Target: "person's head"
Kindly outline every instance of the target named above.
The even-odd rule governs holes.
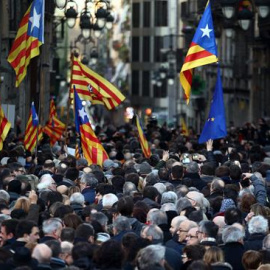
[[[59,258],[59,256],[61,252],[61,246],[59,241],[57,240],[49,240],[44,243],[52,250],[52,257],[57,258]]]
[[[16,228],[19,221],[15,219],[7,219],[9,220],[4,220],[1,225],[0,238],[1,238],[3,242],[7,242],[6,241],[15,237]]]
[[[123,216],[119,216],[114,220],[113,225],[113,231],[114,235],[116,235],[120,233],[120,232],[127,231],[131,230],[131,226],[128,218]]]
[[[26,220],[23,220],[19,221],[16,227],[15,235],[17,239],[23,239],[23,241],[33,243],[37,242],[39,238],[39,230],[37,225],[34,221]]]
[[[121,215],[126,216],[128,217],[132,215],[133,209],[134,208],[134,204],[133,200],[131,196],[123,196],[122,199],[121,197],[117,203],[117,210]]]
[[[61,219],[57,218],[51,218],[47,220],[45,220],[42,224],[42,229],[45,235],[53,237],[58,240],[60,238],[61,232],[63,228],[62,222]]]
[[[83,195],[79,192],[77,192],[73,193],[70,197],[70,203],[73,204],[78,204],[84,206],[85,199]]]
[[[159,195],[160,195],[156,188],[155,188],[151,186],[146,186],[143,191],[143,196],[144,198],[148,198],[154,201],[156,201],[157,200]]]
[[[183,166],[177,165],[175,166],[173,166],[171,170],[171,177],[173,180],[176,179],[182,179],[184,171]]]
[[[138,269],[142,270],[155,269],[155,267],[162,267],[164,266],[165,258],[165,247],[164,247],[160,245],[150,245],[140,250],[137,256],[137,263]]]
[[[165,192],[162,194],[161,201],[161,205],[165,204],[166,203],[171,203],[176,204],[177,198],[177,197],[176,193],[172,191],[167,191],[169,192]]]
[[[156,244],[157,243],[162,243],[163,241],[164,235],[162,230],[156,225],[148,225],[143,228],[141,232],[141,237],[145,239],[147,239],[151,242]]]
[[[230,170],[230,178],[233,180],[237,180],[239,181],[241,177],[242,173],[241,169],[238,165],[232,164],[232,166],[231,164],[229,168]]]
[[[7,191],[4,190],[0,190],[0,200],[6,204],[8,205],[10,200],[10,196]]]
[[[232,207],[233,208],[228,208],[225,212],[224,216],[225,218],[225,223],[228,225],[232,225],[234,223],[240,223],[241,225],[242,221],[242,214],[240,210],[238,208]]]
[[[198,208],[198,209],[202,209],[203,207],[203,196],[204,198],[203,194],[197,191],[191,191],[187,193],[186,198],[190,201],[192,206]]]
[[[223,180],[216,178],[217,179],[213,179],[213,181],[212,181],[210,186],[210,190],[211,194],[213,192],[222,192],[223,194],[223,190],[225,186],[225,184]]]
[[[62,162],[61,162],[57,165],[56,169],[56,173],[60,175],[64,175],[68,167],[66,163]]]
[[[188,219],[184,216],[177,216],[172,219],[170,229],[169,229],[171,234],[174,235],[177,231],[182,221],[183,222],[185,220],[186,220]]]
[[[123,187],[123,195],[129,196],[136,192],[137,192],[137,188],[134,183],[130,182],[125,182],[125,183]]]
[[[55,181],[50,174],[45,174],[41,176],[39,183],[37,186],[38,190],[40,191],[46,189],[53,190],[51,191],[56,191],[56,185]]]
[[[123,189],[123,188],[125,181],[124,177],[120,175],[116,175],[112,177],[111,182],[117,192],[120,193],[118,192],[122,193]]]
[[[86,239],[88,242],[93,244],[94,243],[95,231],[92,225],[87,223],[82,223],[84,224],[80,224],[75,231],[75,238],[78,240],[82,239]]]
[[[89,173],[90,174],[84,174],[80,180],[80,187],[81,191],[86,188],[90,188],[94,189],[98,185],[98,181],[94,175]]]
[[[215,173],[214,167],[211,163],[207,162],[205,163],[200,167],[200,171],[202,175],[213,176]]]
[[[190,260],[195,261],[195,260],[199,260],[203,259],[204,253],[205,253],[205,249],[204,246],[198,245],[188,245],[183,248],[183,252],[182,259],[183,263],[184,263]]]
[[[30,200],[26,197],[21,197],[16,200],[13,210],[14,209],[21,209],[25,211],[25,213],[28,213],[29,212],[30,204],[31,206]]]
[[[188,163],[187,165],[186,172],[189,173],[199,173],[199,167],[197,162],[191,161],[193,162]]]
[[[73,243],[75,236],[75,232],[74,228],[66,227],[62,229],[60,238],[61,240],[61,242],[68,242]]]
[[[122,249],[121,244],[115,241],[111,240],[104,242],[99,248],[96,253],[96,259],[97,265],[99,269],[110,269],[108,268],[117,269],[121,269],[123,260],[124,260],[124,253]]]
[[[79,170],[77,168],[71,167],[67,169],[65,173],[65,177],[68,179],[73,181],[74,182],[78,179],[79,175]]]
[[[249,250],[245,252],[242,257],[242,263],[244,267],[245,270],[256,269],[260,266],[262,258],[261,252],[253,250]]]
[[[224,254],[221,248],[214,246],[212,246],[208,248],[205,253],[203,259],[206,263],[211,264],[219,262],[224,262]]]
[[[186,245],[196,245],[200,243],[200,241],[198,237],[198,233],[197,233],[199,228],[197,227],[193,227],[195,228],[191,228],[188,232],[186,236]]]
[[[251,235],[257,233],[267,234],[269,229],[268,228],[268,220],[262,216],[260,215],[256,216],[253,216],[249,222],[248,223],[248,230]]]
[[[67,265],[71,265],[73,262],[72,254],[73,244],[71,243],[66,241],[62,241],[61,244],[61,252],[59,256],[60,259],[64,260]]]
[[[204,239],[202,238],[206,238],[210,237],[216,239],[218,233],[218,229],[219,229],[217,225],[212,221],[201,221],[200,224],[198,232],[199,241],[200,240]]]
[[[242,212],[249,213],[251,209],[251,206],[256,203],[256,199],[254,195],[250,193],[245,193],[240,199],[239,207]]]
[[[229,177],[230,173],[230,171],[229,167],[228,167],[224,165],[222,166],[218,166],[220,167],[216,168],[215,172],[215,176],[222,178],[223,177]]]
[[[107,193],[109,194],[105,194],[102,199],[102,204],[104,209],[110,209],[117,201],[118,203],[118,198],[115,194],[111,193]]]
[[[32,255],[33,258],[37,260],[40,264],[49,264],[52,256],[52,252],[51,248],[50,248],[45,244],[37,244],[33,250]]]
[[[152,209],[148,212],[147,217],[147,223],[150,224],[155,224],[157,225],[166,224],[168,223],[168,219],[166,213],[161,210],[157,209]]]
[[[139,181],[139,177],[138,173],[137,173],[133,172],[135,173],[130,173],[125,175],[125,182],[129,182],[133,183],[136,187],[138,187]]]
[[[177,232],[178,236],[178,242],[182,243],[186,241],[186,237],[188,232],[190,229],[198,226],[197,223],[194,222],[189,220],[184,220],[180,225]]]
[[[21,181],[15,179],[11,181],[8,184],[8,192],[13,192],[19,194],[21,194],[22,186],[22,185]]]
[[[93,244],[92,246],[89,242],[85,242],[79,242],[75,244],[72,250],[72,257],[74,261],[74,262],[80,259],[81,258],[85,258],[92,259],[93,255]]]
[[[65,215],[63,219],[63,223],[64,223],[66,227],[70,227],[76,229],[79,225],[83,223],[82,219],[76,214],[74,213],[69,214]]]
[[[233,226],[229,226],[225,228],[222,233],[222,240],[224,244],[237,242],[242,243],[243,243],[244,233],[240,228]]]
[[[104,213],[100,212],[94,212],[96,213],[92,213],[91,216],[91,221],[97,221],[102,227],[105,232],[107,229],[108,218]]]

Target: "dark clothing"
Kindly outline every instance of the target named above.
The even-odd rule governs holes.
[[[214,270],[233,270],[231,265],[227,263],[223,262],[216,262],[218,263],[211,264],[211,269]]]
[[[159,210],[160,206],[157,202],[156,202],[148,198],[145,198],[141,201],[145,203],[150,207],[148,208],[158,208]]]
[[[246,251],[249,250],[253,250],[257,251],[261,249],[262,249],[262,244],[263,240],[266,235],[261,233],[255,233],[251,235],[250,235],[246,241],[244,242],[244,246]]]
[[[52,257],[50,263],[50,267],[54,270],[60,270],[66,267],[66,265],[65,261],[59,258]]]
[[[186,173],[184,177],[185,178],[190,178],[192,181],[192,186],[196,188],[200,191],[206,186],[208,185],[200,178],[200,177],[198,173]]]
[[[69,187],[74,186],[75,186],[75,183],[71,180],[67,178],[63,178],[63,181],[56,184],[59,186],[64,185],[69,188]]]
[[[161,224],[157,226],[163,231],[164,238],[163,239],[163,244],[164,244],[172,238],[170,231],[169,232],[170,226],[167,224]]]
[[[11,245],[16,241],[16,238],[10,238],[12,239],[8,239],[3,246],[3,249],[10,250],[11,249]]]
[[[64,176],[59,174],[53,174],[52,177],[55,181],[57,184],[58,186],[59,184],[59,183],[63,181]]]
[[[52,270],[51,266],[47,264],[37,264],[39,265],[35,268],[33,269],[38,270]]]
[[[179,179],[174,179],[176,180],[169,180],[168,182],[174,186],[176,188],[178,186],[183,184],[183,181]]]
[[[8,192],[8,193],[10,197],[10,204],[15,201],[20,197],[20,194],[13,192]]]
[[[141,230],[143,226],[144,225],[135,218],[133,217],[128,217],[132,230],[138,235],[140,236]]]
[[[265,186],[263,182],[254,174],[255,175],[252,175],[250,179],[254,187],[254,194],[258,203],[260,203],[262,205],[266,205],[267,194]]]
[[[46,236],[42,237],[39,241],[39,243],[45,243],[47,241],[52,240],[56,240],[56,238],[49,236]]]
[[[84,207],[80,204],[76,203],[71,203],[70,205],[74,211],[78,216],[81,216],[83,208]]]
[[[182,264],[182,259],[178,252],[171,248],[165,247],[165,259],[168,263],[170,267],[174,270],[179,270]]]
[[[231,242],[233,243],[228,243],[222,246],[221,247],[224,253],[225,261],[226,262],[230,264],[233,268],[235,270],[244,270],[244,268],[242,264],[242,257],[245,251],[244,247],[245,246],[238,242]]]
[[[16,248],[20,247],[24,247],[26,244],[26,242],[22,241],[16,241],[18,240],[15,241],[11,244],[10,249],[11,250],[15,251]]]
[[[85,199],[85,203],[86,202],[90,204],[93,204],[95,201],[95,190],[90,188],[91,187],[86,187],[88,188],[83,189],[81,193],[82,193]]]
[[[111,240],[113,240],[119,243],[121,243],[123,236],[127,233],[134,232],[132,230],[128,230],[126,231],[122,231],[116,235],[111,238]]]
[[[185,246],[185,244],[178,242],[178,236],[176,233],[170,240],[166,242],[165,246],[169,248],[171,248],[178,252],[178,253],[181,257],[182,254],[182,251]]]

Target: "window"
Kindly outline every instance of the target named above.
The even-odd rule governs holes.
[[[167,97],[167,82],[166,80],[162,80],[162,84],[159,88],[157,85],[154,85],[153,93],[153,97],[156,98],[162,98]]]
[[[132,37],[132,61],[134,62],[138,62],[139,60],[139,37]]]
[[[150,23],[151,9],[150,3],[149,1],[145,1],[143,4],[143,27],[150,27]]]
[[[150,72],[148,71],[143,71],[142,84],[142,96],[144,96],[149,97],[150,95]]]
[[[161,1],[155,0],[155,8],[154,12],[155,16],[155,26],[158,27],[164,26],[168,26],[168,2],[166,1]]]
[[[161,48],[163,48],[163,38],[159,36],[155,36],[154,39],[154,62],[160,62],[162,61],[161,56]]]
[[[146,36],[144,37],[143,38],[143,62],[149,62],[150,60],[150,37]]]
[[[132,14],[132,25],[135,29],[136,28],[140,27],[140,3],[133,3]]]
[[[132,95],[137,96],[139,96],[139,71],[135,70],[133,70],[132,73]]]

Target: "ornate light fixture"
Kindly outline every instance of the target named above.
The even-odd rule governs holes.
[[[270,0],[255,0],[255,3],[258,8],[258,13],[261,18],[265,18],[269,15],[270,11]]]

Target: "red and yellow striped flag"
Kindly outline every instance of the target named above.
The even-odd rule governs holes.
[[[3,143],[6,138],[7,135],[11,127],[11,124],[5,116],[4,112],[1,106],[0,107],[0,152],[3,148]]]
[[[185,98],[188,104],[190,99],[193,73],[193,68],[216,62],[218,61],[217,55],[217,51],[214,32],[210,1],[208,1],[205,10],[197,28],[183,65],[180,74],[180,81],[185,93]]]
[[[126,97],[112,84],[104,78],[90,69],[79,61],[77,57],[73,56],[72,72],[71,77],[71,87],[70,91],[71,95],[71,98],[73,98],[73,87],[75,86],[78,94],[81,100],[90,100],[92,104],[101,104],[105,106],[110,110],[114,108],[120,104]]]
[[[39,48],[44,42],[44,0],[34,0],[26,12],[24,16],[21,21],[17,34],[12,47],[10,51],[7,59],[15,71],[16,75],[16,87],[18,87],[26,75],[28,66],[31,59],[40,54]]]
[[[138,115],[136,115],[136,124],[138,132],[140,144],[144,155],[147,159],[148,158],[151,156],[151,151],[145,136],[142,128],[140,123]]]
[[[187,136],[189,136],[189,130],[188,129],[185,121],[184,118],[181,118],[180,123],[181,121],[181,134]]]
[[[97,164],[101,166],[103,166],[103,162],[107,159],[109,158],[107,153],[98,139],[93,130],[90,124],[89,119],[87,115],[80,99],[76,90],[74,88],[74,105],[75,123],[77,132],[80,134],[81,146],[83,154],[86,160],[88,161],[89,165],[92,164]]]
[[[56,144],[54,143],[59,140],[65,130],[65,124],[60,121],[57,117],[56,109],[55,104],[53,99],[51,99],[50,106],[50,111],[49,120],[44,128],[43,127],[43,132],[47,134],[50,138],[50,144],[52,145]]]
[[[76,159],[80,159],[81,157],[80,148],[79,150],[79,145],[80,144],[76,143],[75,150],[75,157]]]
[[[33,152],[36,146],[38,140],[39,141],[40,141],[43,135],[42,131],[42,127],[38,124],[38,117],[35,110],[34,105],[32,102],[32,106],[30,112],[29,118],[26,126],[25,135],[24,141],[25,149],[31,152]],[[38,130],[38,135],[37,133]]]

